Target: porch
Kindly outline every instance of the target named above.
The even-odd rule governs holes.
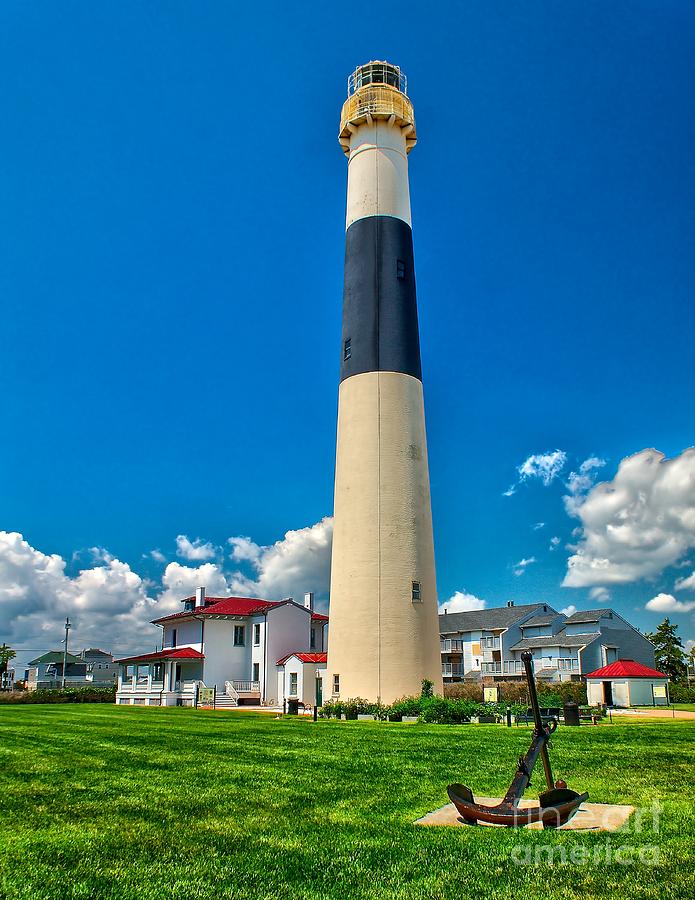
[[[118,660],[120,667],[116,696],[116,703],[120,705],[192,706],[196,704],[199,687],[204,685],[202,679],[204,654],[191,648],[170,649],[159,652]]]

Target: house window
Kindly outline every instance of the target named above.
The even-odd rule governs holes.
[[[340,678],[339,674],[333,674],[333,695],[339,695],[340,691]]]
[[[346,361],[351,358],[351,339],[349,338],[344,341],[344,360]]]
[[[241,625],[234,625],[234,646],[245,646],[245,626]]]
[[[254,646],[260,646],[260,638],[261,628],[260,623],[254,623],[253,630],[253,640]]]
[[[158,662],[153,664],[152,675],[153,681],[159,682],[163,680],[163,664],[160,662]]]
[[[298,685],[298,673],[290,673],[289,691],[289,695],[293,697],[297,695]]]
[[[255,683],[259,681],[259,663],[254,663],[252,669],[252,679]]]
[[[312,628],[310,632],[310,649],[315,649],[316,645],[316,632],[314,628]]]
[[[401,280],[405,279],[405,261],[398,259],[396,268],[397,278]]]
[[[422,602],[421,589],[421,583],[418,581],[412,581],[412,602]]]
[[[177,645],[177,629],[173,628],[171,634],[171,641],[170,646],[172,647],[176,647]]]

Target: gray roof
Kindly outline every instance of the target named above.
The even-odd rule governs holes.
[[[584,646],[599,636],[599,632],[595,632],[578,635],[568,635],[562,631],[552,636],[524,638],[509,649],[513,651],[531,650],[546,647],[564,647],[571,648]]]
[[[612,610],[608,608],[601,608],[603,609],[581,610],[574,613],[566,619],[566,624],[597,622],[601,617],[612,613]]]
[[[439,615],[439,627],[442,634],[472,631],[502,629],[507,628],[522,618],[534,609],[542,610],[544,605],[549,609],[546,604],[534,604],[466,611]]]
[[[523,623],[520,627],[523,628],[534,626],[549,625],[553,623],[561,614],[555,613],[549,614],[542,614],[534,616],[530,619]]]

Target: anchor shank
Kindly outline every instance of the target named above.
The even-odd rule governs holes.
[[[532,771],[539,755],[547,750],[548,733],[544,730],[540,735],[534,734],[530,747],[525,756],[520,759],[515,775],[505,795],[503,803],[509,803],[516,804],[523,794],[530,781]]]
[[[525,650],[521,655],[525,670],[528,686],[531,705],[534,717],[535,733],[537,735],[546,734],[546,740],[540,749],[545,776],[548,789],[551,790],[554,788],[554,783],[550,761],[547,748],[547,738],[549,733],[543,724],[541,716],[533,670],[532,659],[532,654]]]

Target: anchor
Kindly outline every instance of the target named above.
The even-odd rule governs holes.
[[[544,828],[557,828],[569,821],[582,803],[588,799],[588,793],[581,794],[569,789],[563,780],[554,781],[548,750],[550,738],[559,723],[554,719],[544,726],[540,711],[536,688],[531,652],[524,652],[520,655],[524,665],[535,726],[531,744],[526,754],[519,758],[516,772],[504,797],[498,805],[491,807],[476,802],[471,789],[461,784],[450,784],[447,789],[449,797],[466,823],[473,825],[481,822],[510,827],[522,826],[540,821]],[[518,804],[531,779],[532,770],[540,755],[548,790],[539,795],[539,807],[519,808]]]

